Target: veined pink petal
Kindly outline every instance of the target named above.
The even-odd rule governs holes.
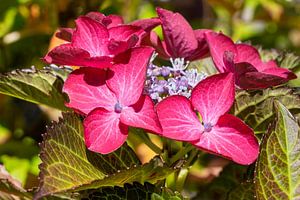
[[[109,69],[108,74],[109,79],[106,81],[108,86],[116,95],[119,101],[122,106],[129,106],[136,103],[139,99],[141,95],[143,90],[146,77],[146,72],[149,60],[153,52],[153,49],[149,47],[139,47],[137,48],[133,48],[123,53],[118,55],[115,60],[115,64]]]
[[[103,56],[104,55],[109,55],[106,45],[108,41],[109,35],[107,28],[100,23],[88,17],[79,17],[76,21],[76,29],[74,33],[73,34],[72,41],[72,45],[75,47],[83,49],[89,52],[91,57]]]
[[[144,31],[149,32],[156,27],[161,24],[161,22],[159,18],[155,17],[155,18],[144,19],[140,19],[132,22],[129,24],[131,25],[139,27],[144,30]]]
[[[122,112],[121,113],[121,119],[120,117],[121,122],[129,126],[141,128],[160,134],[161,132],[161,127],[156,113],[154,109],[154,104],[149,96],[143,95],[138,102],[133,105],[129,107],[123,108]]]
[[[202,119],[204,123],[210,123],[211,125],[215,125],[220,117],[228,111],[234,102],[235,94],[234,76],[233,73],[222,73],[224,74],[219,74],[211,76],[198,83],[192,91],[191,98],[192,105],[194,106],[201,115]]]
[[[42,59],[48,63],[54,63],[60,65],[66,65],[77,66],[88,67],[103,68],[107,68],[111,66],[112,58],[105,56],[97,57],[93,57],[91,58],[89,53],[86,51],[82,49],[73,47],[71,44],[63,44],[61,45],[56,47],[49,52],[49,53]]]
[[[70,101],[66,105],[69,107],[81,112],[86,115],[94,109],[98,107],[102,107],[110,111],[114,111],[114,106],[117,101],[116,97],[113,92],[109,90],[105,83],[106,77],[106,71],[101,69],[91,68],[82,68],[72,72],[68,77],[64,84],[63,88],[63,92],[67,93]]]
[[[201,149],[211,152],[215,154],[223,156],[230,159],[239,164],[248,165],[252,163],[257,159],[259,152],[259,146],[256,138],[252,129],[250,128],[239,119],[236,117],[228,114],[224,114],[226,115],[221,116],[217,123],[210,132],[204,132],[201,136],[200,140],[194,143],[194,145]]]
[[[199,139],[203,131],[203,127],[196,115],[195,111],[194,111],[190,102],[185,96],[174,95],[166,98],[159,103],[156,108],[159,119],[163,130],[162,135],[169,138],[174,139],[181,141],[194,141]]]
[[[89,150],[103,154],[107,154],[112,152],[119,148],[125,141],[127,137],[128,133],[128,127],[120,122],[119,117],[121,115],[111,111],[108,111],[103,108],[97,108],[88,114],[83,123],[84,127],[84,136],[86,145]]]
[[[66,41],[71,42],[72,38],[72,36],[75,30],[71,28],[59,28],[59,31],[54,35],[57,37]]]
[[[235,45],[232,40],[228,37],[221,33],[217,33],[210,31],[212,32],[206,32],[205,34],[209,48],[210,53],[214,63],[217,68],[219,72],[223,73],[224,72],[233,72],[233,71],[232,67],[234,58],[237,56],[237,51]],[[228,59],[232,59],[232,63],[228,63]]]
[[[161,8],[157,8],[157,13],[161,21],[164,36],[164,40],[166,43],[167,50],[171,57],[176,58],[185,58],[191,56],[195,50],[198,46],[198,42],[195,36],[194,32],[192,28],[182,15],[178,13],[174,13],[170,11]]]

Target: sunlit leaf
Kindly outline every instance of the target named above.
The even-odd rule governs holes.
[[[300,113],[300,98],[296,91],[292,89],[285,87],[281,87],[273,89],[271,88],[260,91],[241,91],[237,92],[233,110],[234,115],[244,120],[250,127],[254,129],[255,133],[258,134],[265,133],[270,123],[274,118],[273,102],[277,99],[282,103],[290,110],[294,113]]]
[[[82,122],[76,115],[69,113],[63,114],[63,118],[58,122],[53,123],[44,136],[42,147],[41,157],[42,163],[40,167],[41,171],[40,176],[41,181],[40,188],[35,198],[37,198],[55,193],[60,193],[99,188],[106,186],[122,186],[126,183],[132,183],[137,181],[142,183],[146,181],[153,183],[166,177],[172,170],[165,167],[161,159],[157,157],[145,165],[141,165],[140,162],[134,153],[126,144],[116,151],[110,154],[103,155],[88,151],[84,143]]]
[[[65,100],[64,96],[62,92],[63,80],[53,73],[47,70],[25,69],[27,70],[16,70],[9,73],[0,75],[0,93],[18,98],[35,103],[39,104],[43,104],[62,110],[67,110],[64,104]]]
[[[275,100],[275,109],[277,117],[273,125],[263,139],[261,146],[261,152],[256,167],[255,187],[257,199],[261,200],[274,199],[300,199],[300,160],[299,162],[300,151],[299,125],[296,120],[285,106],[279,102]]]

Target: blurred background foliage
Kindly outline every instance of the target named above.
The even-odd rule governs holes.
[[[191,23],[194,28],[208,28],[223,32],[231,37],[236,41],[250,41],[255,45],[259,45],[266,49],[274,48],[284,51],[291,51],[300,54],[300,0],[171,0],[40,0],[0,0],[0,72],[5,72],[20,68],[28,68],[33,65],[37,68],[41,68],[46,65],[39,59],[46,54],[49,48],[56,45],[56,41],[51,38],[58,27],[74,27],[74,21],[77,17],[90,11],[100,11],[106,14],[121,14],[127,22],[140,18],[146,18],[156,16],[155,7],[159,6],[168,9],[179,12]],[[41,140],[41,136],[45,131],[46,123],[57,118],[57,113],[52,109],[39,106],[6,96],[0,94],[0,163],[3,163],[11,174],[22,182],[25,187],[29,188],[36,185],[39,161],[38,156],[39,149],[38,144]],[[201,182],[201,187],[218,175],[226,161],[211,160],[209,157],[204,159],[209,167],[201,171],[205,164],[199,162],[197,168],[191,170],[192,174],[190,180]],[[234,170],[238,167],[230,165],[230,170]],[[222,192],[223,186],[217,185]],[[215,187],[216,183],[209,183]],[[190,185],[193,189],[196,186]]]

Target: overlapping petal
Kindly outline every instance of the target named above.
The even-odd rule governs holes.
[[[75,47],[83,49],[89,52],[91,57],[101,56],[105,55],[109,55],[108,48],[107,50],[107,45],[109,37],[109,33],[106,27],[96,21],[91,19],[91,18],[86,17],[82,16],[84,17],[79,17],[76,21],[76,29],[72,37],[72,45]]]
[[[203,127],[196,115],[195,111],[194,111],[190,102],[186,97],[182,96],[171,96],[161,101],[157,106],[157,112],[163,131],[162,135],[169,138],[178,140],[183,141],[194,141],[199,139],[203,131]]]
[[[116,64],[111,67],[108,72],[108,76],[107,84],[110,89],[115,93],[120,103],[125,106],[129,106],[136,103],[139,99],[142,93],[144,87],[144,83],[146,78],[146,72],[149,60],[153,52],[153,49],[149,47],[140,47],[134,48],[129,50],[124,53],[119,55],[115,60]]]
[[[226,72],[231,72],[235,74],[235,81],[237,85],[241,88],[246,89],[259,89],[277,85],[288,81],[289,80],[296,78],[296,75],[287,69],[281,68],[273,61],[263,62],[260,57],[259,52],[255,48],[250,45],[246,44],[234,44],[232,40],[228,37],[220,33],[216,33],[211,31],[206,33],[207,42],[208,42],[211,55],[216,67],[221,73]]]
[[[133,105],[132,106],[123,108],[122,112],[121,113],[121,119],[120,117],[121,122],[129,126],[131,126],[146,129],[153,132],[157,133],[161,133],[161,127],[156,113],[154,109],[154,104],[149,96],[144,95],[142,95],[138,102]]]
[[[237,54],[237,51],[235,46],[232,40],[228,37],[221,33],[211,32],[213,31],[209,31],[205,33],[206,38],[209,48],[210,53],[214,63],[217,68],[221,73],[228,72],[233,72],[233,67],[229,62],[233,61]]]
[[[224,74],[219,74],[211,76],[205,79],[199,83],[197,85],[193,90],[191,96],[191,100],[192,104],[197,110],[201,115],[202,119],[204,123],[210,123],[211,125],[215,125],[220,117],[228,111],[234,102],[235,94],[234,77],[233,73],[222,73]]]
[[[114,27],[120,25],[122,25],[124,22],[122,17],[117,15],[110,15],[106,16],[103,14],[99,12],[89,12],[89,13],[85,15],[85,16],[90,18],[102,24],[106,27],[109,28]]]
[[[83,123],[84,127],[84,136],[86,145],[89,150],[104,154],[112,152],[119,148],[125,141],[127,137],[128,133],[128,126],[121,123],[119,117],[121,115],[114,112],[108,111],[103,108],[97,108],[88,114]]]
[[[101,69],[91,68],[82,68],[72,72],[68,77],[65,83],[63,88],[63,92],[67,93],[68,97],[69,97],[69,101],[66,105],[69,107],[74,109],[86,115],[94,109],[98,107],[102,107],[110,111],[114,111],[114,106],[117,101],[116,96],[108,88],[105,83],[106,77],[106,71]]]
[[[192,143],[199,148],[228,158],[239,164],[248,165],[254,162],[258,156],[259,150],[259,146],[257,141],[251,129],[239,119],[237,117],[227,114],[225,114],[219,118],[217,123],[210,132],[204,132],[201,136],[199,141]]]
[[[44,58],[45,61],[49,63],[54,63],[60,65],[81,66],[88,66],[98,68],[106,68],[111,66],[111,64],[112,58],[111,58],[107,56],[95,57],[91,57],[89,53],[89,52],[86,51],[82,49],[75,47],[74,47],[70,44],[65,44],[58,46],[51,50]]]
[[[140,28],[147,32],[149,32],[154,28],[161,24],[161,22],[159,18],[155,17],[155,18],[144,19],[140,19],[132,22],[129,24]]]

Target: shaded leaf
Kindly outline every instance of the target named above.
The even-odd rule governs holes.
[[[88,151],[85,145],[83,135],[83,128],[81,120],[75,115],[70,113],[66,114],[64,112],[63,117],[58,123],[54,122],[45,135],[41,154],[42,163],[40,167],[41,171],[40,176],[41,181],[40,188],[35,197],[36,199],[53,193],[59,193],[70,192],[89,189],[94,189],[106,186],[122,186],[126,183],[131,183],[136,181],[141,182],[147,181],[152,182],[163,179],[171,170],[165,167],[160,158],[155,158],[149,163],[141,166],[138,159],[132,150],[126,144],[111,154],[103,155]]]
[[[227,200],[255,200],[255,193],[254,186],[253,182],[245,182],[243,183],[242,183],[235,188],[229,192]]]
[[[80,196],[80,199],[105,199],[124,200],[131,199],[152,200],[170,200],[168,199],[178,200],[182,199],[180,195],[166,188],[161,189],[152,184],[145,182],[144,185],[141,184],[137,182],[132,183],[134,184],[126,184],[122,187],[117,186],[113,187],[104,187],[94,190],[88,190],[81,192]]]
[[[174,192],[167,188],[162,189],[150,183],[146,182],[143,185],[137,182],[132,183],[134,184],[126,184],[122,187],[117,186],[113,187],[103,187],[98,189],[92,190],[88,190],[82,191],[80,195],[77,198],[89,200],[92,199],[105,199],[124,200],[130,199],[153,200],[179,200],[183,199],[181,195],[177,192]]]
[[[198,199],[214,199],[225,200],[228,193],[233,189],[239,186],[240,183],[245,181],[247,173],[247,170],[248,166],[244,166],[233,163],[230,163],[223,169],[219,176],[215,178],[212,182],[206,185],[201,186],[201,189],[197,191],[199,191],[198,196],[197,194]]]
[[[0,199],[8,199],[6,200],[13,199],[22,199],[27,200],[31,199],[31,195],[23,188],[22,187],[20,182],[9,175],[9,173],[5,170],[4,166],[0,165]]]
[[[242,119],[254,130],[256,134],[265,133],[269,125],[274,118],[273,102],[276,99],[283,103],[288,109],[295,114],[300,112],[300,98],[296,91],[292,89],[285,87],[281,87],[274,89],[270,88],[260,91],[238,91],[236,95],[236,100],[234,104],[233,111],[234,115]]]
[[[277,118],[273,125],[269,130],[263,139],[261,146],[261,152],[256,167],[256,171],[255,184],[257,199],[300,199],[300,163],[299,159],[300,155],[300,147],[299,126],[296,120],[284,105],[277,101],[275,101],[275,109]]]
[[[65,100],[64,96],[62,93],[63,80],[58,76],[48,70],[37,70],[33,69],[17,70],[4,74],[0,74],[0,93],[22,99],[34,103],[47,105],[61,110],[67,110],[64,104]]]

